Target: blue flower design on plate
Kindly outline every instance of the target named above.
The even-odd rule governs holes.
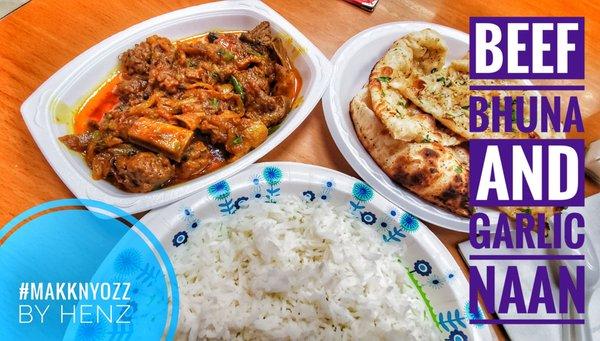
[[[352,192],[353,198],[357,201],[350,200],[349,202],[351,209],[352,214],[356,214],[357,211],[360,211],[365,208],[364,203],[369,202],[373,197],[374,193],[371,187],[362,182],[357,182],[353,184]]]
[[[355,199],[361,202],[366,202],[370,201],[373,197],[373,191],[371,187],[362,182],[356,182],[353,186],[352,193]]]
[[[386,233],[383,233],[382,237],[385,242],[389,242],[394,241],[401,242],[402,238],[406,238],[406,236],[401,230],[396,227],[394,227],[390,230],[386,230]]]
[[[427,281],[427,283],[431,288],[435,289],[439,289],[445,285],[445,281],[437,276],[436,275],[432,275]]]
[[[311,201],[311,202],[315,200],[316,196],[314,192],[309,190],[307,190],[302,193],[304,197],[305,197],[307,201]]]
[[[414,216],[409,213],[405,212],[401,217],[400,220],[400,224],[403,229],[408,232],[413,232],[419,229],[419,221]]]
[[[265,167],[263,171],[263,176],[265,180],[269,185],[274,186],[280,183],[282,179],[283,175],[283,174],[280,168],[272,166],[268,166],[270,167]]]
[[[231,214],[235,213],[236,209],[233,198],[230,198],[231,192],[230,186],[228,182],[224,180],[222,180],[208,187],[208,193],[214,200],[223,201],[218,204],[219,210],[223,215]]]
[[[263,176],[265,180],[269,185],[269,188],[266,189],[267,194],[266,195],[266,202],[275,203],[277,198],[280,194],[281,189],[277,185],[282,181],[283,173],[280,168],[272,166],[268,166],[263,169]]]
[[[450,270],[452,271],[448,271],[445,275],[446,281],[449,283],[455,280],[456,278],[456,274],[454,270]]]
[[[262,197],[261,174],[254,174],[251,178],[250,176],[250,181],[252,184],[252,191],[251,196],[256,199],[258,199]]]
[[[461,331],[457,330],[452,330],[454,331],[451,331],[447,340],[450,341],[467,341],[468,339],[467,335],[465,334]]]
[[[360,213],[361,221],[364,223],[368,225],[373,225],[377,220],[376,215],[371,212],[362,212]]]
[[[140,268],[142,264],[142,260],[140,252],[138,250],[131,248],[121,251],[116,257],[113,265],[115,272],[121,275],[130,275],[136,272]]]
[[[187,242],[188,238],[188,236],[187,232],[183,231],[180,231],[173,237],[172,242],[175,247],[177,247]]]
[[[430,275],[432,271],[432,267],[431,266],[427,261],[423,260],[419,260],[414,263],[414,272],[422,276],[428,276]]]
[[[234,208],[235,206],[236,210],[241,208],[245,206],[242,205],[249,200],[249,198],[245,196],[240,196],[242,197],[237,198],[234,203]]]
[[[200,222],[200,221],[196,216],[192,209],[189,207],[182,207],[181,212],[183,219],[187,224],[190,228],[195,228],[199,226]]]
[[[208,187],[208,192],[210,196],[217,200],[222,200],[226,198],[230,195],[230,187],[226,180],[222,180]]]
[[[475,314],[470,311],[470,304],[468,301],[465,305],[465,314],[469,320],[481,320],[485,318],[483,312],[479,306],[478,304]],[[483,327],[483,324],[475,324],[475,326],[479,328]]]
[[[332,179],[325,181],[322,186],[320,196],[321,200],[326,200],[328,199],[329,195],[333,190],[335,186],[335,183],[333,179]]]

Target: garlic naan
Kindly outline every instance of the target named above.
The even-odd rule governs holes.
[[[358,136],[361,142],[373,159],[390,178],[416,194],[421,198],[461,216],[468,216],[472,213],[468,203],[468,176],[469,172],[468,153],[464,148],[458,146],[448,147],[436,142],[428,143],[419,143],[402,141],[394,138],[372,111],[370,97],[367,89],[363,88],[350,103],[350,113]]]
[[[350,113],[359,139],[374,160],[391,179],[428,201],[461,216],[470,216],[474,209],[468,205],[469,151],[460,144],[467,139],[482,138],[515,139],[520,138],[564,138],[564,133],[519,132],[514,121],[516,103],[500,103],[500,108],[513,114],[510,123],[500,119],[500,128],[506,123],[511,128],[496,132],[489,130],[479,133],[470,133],[469,128],[469,96],[482,96],[490,103],[493,96],[501,98],[524,96],[524,119],[529,120],[529,98],[534,94],[523,91],[470,91],[469,62],[467,58],[456,60],[445,66],[447,47],[438,33],[430,29],[421,30],[398,39],[374,67],[370,75],[368,85],[355,96],[350,105]],[[514,219],[518,213],[524,212],[533,214],[544,213],[548,219],[557,209],[553,207],[498,207],[498,209]],[[513,81],[477,80],[479,85],[510,84],[521,84]],[[491,110],[487,109],[488,118]]]
[[[498,80],[477,80],[472,82],[469,77],[469,59],[454,60],[449,65],[429,74],[412,74],[406,78],[398,78],[391,82],[390,86],[428,113],[452,131],[461,136],[468,139],[522,139],[543,137],[544,138],[565,138],[563,133],[542,133],[538,131],[531,133],[520,132],[515,121],[515,115],[516,105],[515,101],[509,104],[511,108],[506,108],[504,100],[499,101],[501,111],[511,112],[508,116],[512,116],[512,122],[505,122],[504,117],[500,117],[499,122],[500,132],[491,132],[491,122],[490,107],[486,112],[490,120],[487,131],[481,132],[470,132],[469,125],[470,116],[469,109],[470,96],[477,96],[484,97],[489,104],[496,95],[501,99],[508,96],[514,97],[519,96],[524,96],[523,111],[524,119],[528,122],[530,115],[530,106],[529,99],[533,94],[529,92],[517,90],[512,91],[498,90],[490,90],[482,91],[469,89],[470,85],[475,82],[479,85],[522,84],[514,81]],[[505,129],[506,123],[512,129]]]
[[[438,143],[419,143],[402,141],[393,138],[386,128],[379,120],[371,109],[372,104],[367,89],[363,88],[353,99],[350,105],[350,114],[358,137],[364,147],[381,169],[394,181],[413,192],[423,199],[458,215],[467,217],[472,214],[473,208],[468,205],[469,152],[461,146],[443,146]],[[529,213],[535,216],[539,213],[544,213],[546,218],[550,218],[557,208],[553,207],[509,207],[496,207],[514,220],[517,213]]]
[[[457,145],[464,141],[460,136],[455,136],[437,128],[435,118],[423,112],[414,106],[396,89],[390,85],[398,79],[405,79],[411,75],[415,77],[428,74],[443,67],[446,56],[447,48],[438,33],[430,29],[426,29],[405,36],[394,42],[392,46],[374,67],[370,75],[368,86],[373,105],[373,111],[389,131],[393,138],[404,141],[427,142],[438,142],[445,146]]]

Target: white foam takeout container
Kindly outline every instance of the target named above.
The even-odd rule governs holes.
[[[59,70],[47,80],[22,104],[21,113],[35,141],[52,168],[76,197],[97,200],[117,206],[130,213],[136,213],[165,205],[185,197],[215,182],[228,177],[247,167],[281,143],[308,115],[317,104],[329,82],[331,66],[327,58],[299,31],[275,11],[259,1],[226,1],[185,8],[144,21],[108,38],[84,52]],[[301,52],[294,62],[302,78],[303,84],[301,92],[302,102],[290,112],[279,128],[260,146],[237,161],[214,172],[181,184],[148,193],[126,193],[106,181],[96,181],[92,179],[90,170],[80,155],[67,149],[57,138],[69,133],[69,126],[58,122],[55,114],[59,106],[74,108],[113,72],[118,64],[118,58],[121,53],[154,34],[174,39],[181,39],[210,31],[243,30],[251,29],[262,20],[269,20],[273,33],[292,39],[293,43]]]

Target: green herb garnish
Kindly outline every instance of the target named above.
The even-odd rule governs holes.
[[[516,101],[517,100],[513,99],[511,107],[512,107],[512,122],[516,122]]]
[[[232,61],[235,57],[231,52],[223,49],[219,49],[216,53],[226,61]]]
[[[237,145],[242,143],[243,141],[243,137],[238,135],[238,136],[235,137],[232,142],[233,145]]]
[[[215,109],[217,109],[219,105],[219,100],[215,98],[211,98],[210,101],[210,105]]]
[[[196,60],[192,59],[186,59],[186,63],[188,67],[196,67],[198,66],[198,62]]]
[[[458,165],[459,166],[456,166],[454,170],[457,174],[461,174],[463,171],[463,170],[462,166]]]
[[[207,37],[209,42],[212,43],[216,40],[218,39],[218,34],[213,32],[210,32]]]
[[[386,83],[390,81],[392,79],[390,78],[391,77],[381,76],[377,78],[380,82],[382,82]]]
[[[445,87],[449,87],[452,83],[452,81],[444,77],[440,77],[436,79],[437,82],[441,82]]]
[[[245,97],[245,90],[241,83],[232,75],[230,77],[230,82],[233,86],[235,93],[237,93],[242,99],[242,101]]]
[[[527,208],[523,209],[519,208],[518,210],[522,212],[527,214],[531,214],[532,212],[531,208]]]
[[[268,127],[268,135],[269,135],[273,134],[276,130],[277,131],[281,124],[279,124],[272,126]]]

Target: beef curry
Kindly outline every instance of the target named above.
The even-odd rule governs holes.
[[[287,55],[280,39],[272,37],[269,22],[262,22],[252,30],[245,32],[215,32],[176,42],[154,35],[120,55],[120,71],[90,98],[75,117],[74,134],[64,136],[59,139],[72,150],[82,153],[94,179],[105,179],[127,192],[147,192],[189,180],[215,170],[243,156],[266,140],[270,132],[278,126],[287,115],[301,88],[301,80]]]

